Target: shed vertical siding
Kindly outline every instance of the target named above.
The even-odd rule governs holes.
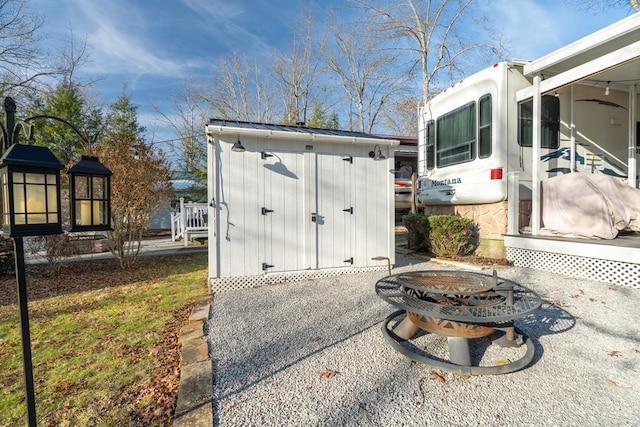
[[[353,207],[352,196],[352,163],[343,159],[348,156],[334,153],[319,153],[315,155],[316,161],[316,205],[317,220],[314,224],[317,228],[317,249],[318,257],[317,268],[331,268],[353,265],[348,260],[354,257],[351,232],[353,215],[346,210]]]
[[[356,232],[358,247],[357,266],[364,266],[371,265],[371,258],[379,256],[386,256],[390,258],[391,262],[395,262],[395,251],[393,237],[394,206],[393,181],[393,165],[392,150],[382,150],[387,159],[379,161],[374,161],[367,156],[354,157],[355,175],[354,204],[360,208],[355,212]]]
[[[394,263],[393,232],[394,203],[393,190],[393,151],[384,149],[386,160],[374,161],[369,156],[372,145],[345,143],[318,143],[308,139],[299,141],[289,136],[285,140],[269,136],[245,135],[239,133],[211,134],[209,148],[210,214],[214,221],[210,226],[210,278],[256,277],[271,273],[378,266],[379,262],[370,261],[373,256],[388,256]],[[231,147],[240,137],[245,152],[232,152]]]
[[[264,151],[272,156],[264,159],[259,167],[262,171],[262,195],[263,203],[261,208],[274,211],[261,214],[264,225],[264,234],[260,239],[264,248],[264,263],[274,267],[268,267],[263,271],[287,271],[305,269],[304,211],[305,207],[305,175],[303,157],[301,153],[276,151],[268,149]]]

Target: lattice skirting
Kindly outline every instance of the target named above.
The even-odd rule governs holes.
[[[640,264],[627,263],[623,262],[571,255],[532,250],[519,248],[506,247],[506,258],[513,262],[514,266],[536,269],[560,274],[565,276],[609,283],[632,288],[640,289]]]
[[[264,274],[265,275],[235,277],[217,278],[210,278],[209,284],[211,293],[230,291],[267,285],[274,285],[303,280],[332,277],[347,274],[381,271],[388,271],[388,266],[380,266],[353,268],[327,269],[284,272]]]

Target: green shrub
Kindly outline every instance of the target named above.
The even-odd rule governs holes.
[[[451,215],[433,215],[428,217],[429,227],[429,245],[431,252],[438,256],[447,256],[466,255],[472,253],[476,246],[472,243],[475,232],[475,225],[470,219]]]
[[[429,224],[428,217],[421,214],[409,214],[402,216],[403,224],[407,230],[408,247],[413,250],[428,249]]]

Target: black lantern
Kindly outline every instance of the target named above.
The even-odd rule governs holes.
[[[18,144],[12,144],[0,159],[0,185],[2,201],[2,230],[8,237],[49,235],[62,233],[60,205],[60,171],[64,166],[47,147]]]
[[[112,172],[98,161],[98,157],[82,156],[81,160],[68,171],[70,178],[71,231],[106,231],[111,230],[111,214],[110,197],[111,193],[110,180]]]

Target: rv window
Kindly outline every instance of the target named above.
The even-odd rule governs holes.
[[[476,122],[475,103],[472,102],[437,119],[437,126],[436,131],[438,144],[436,154],[437,166],[440,167],[472,160],[475,158],[476,126]]]
[[[435,145],[434,124],[433,120],[426,123],[425,138],[426,159],[427,165],[427,170],[432,170],[435,166]]]
[[[485,158],[490,156],[492,151],[492,143],[491,139],[492,127],[492,102],[491,95],[485,95],[479,99],[479,132],[478,137],[479,141],[478,152],[480,158]]]
[[[559,119],[560,115],[559,98],[551,95],[544,95],[541,99],[541,147],[555,149],[559,148]],[[533,118],[533,100],[519,104],[519,145],[531,148],[533,136],[532,128]]]

